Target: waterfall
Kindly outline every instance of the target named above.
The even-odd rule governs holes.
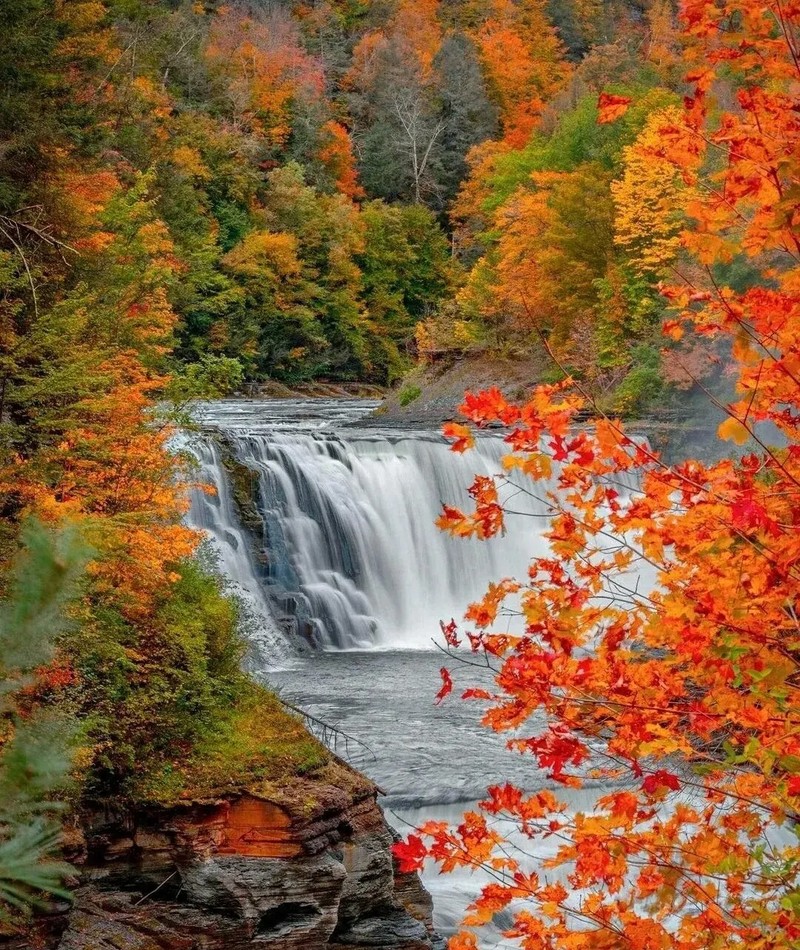
[[[460,619],[469,603],[482,595],[489,583],[507,577],[526,578],[530,559],[549,551],[543,535],[550,519],[547,504],[526,492],[546,492],[549,486],[522,480],[520,487],[504,482],[500,500],[521,517],[509,517],[507,535],[483,541],[450,538],[434,526],[443,503],[469,508],[472,503],[466,491],[476,474],[501,474],[506,444],[496,435],[482,434],[474,451],[456,455],[437,433],[365,427],[362,416],[376,404],[315,401],[248,402],[231,400],[205,405],[197,413],[201,428],[193,449],[201,467],[197,477],[215,487],[216,494],[194,491],[190,521],[209,534],[219,554],[221,568],[247,594],[266,627],[260,642],[275,645],[268,664],[271,685],[298,706],[359,741],[341,751],[383,789],[389,819],[402,834],[424,819],[455,821],[500,777],[530,792],[554,785],[532,759],[507,748],[506,738],[480,725],[481,709],[452,697],[441,705],[434,704],[443,659],[429,648],[441,641],[438,620]],[[445,876],[428,865],[422,877],[435,899],[435,920],[442,933],[451,933],[487,877],[464,870]],[[451,665],[459,686],[491,687],[493,674],[490,668]],[[605,786],[560,792],[570,810],[590,812]],[[551,856],[557,840],[531,843],[527,838],[517,843],[539,857]],[[242,526],[231,479],[231,461],[235,461],[237,500],[245,491],[247,529]],[[520,632],[520,617],[499,618],[493,629]],[[507,947],[497,932],[486,931],[486,947]],[[626,580],[631,587],[653,583],[639,574]],[[289,644],[311,646],[304,657]]]
[[[382,432],[341,427],[342,406],[337,404],[334,422],[318,413],[304,416],[297,405],[240,402],[211,405],[204,410],[203,422],[217,430],[237,462],[254,473],[255,498],[263,526],[263,537],[256,539],[258,558],[253,558],[252,543],[239,526],[228,479],[213,432],[198,440],[203,476],[216,487],[217,499],[195,492],[191,520],[214,535],[225,572],[268,604],[272,616],[314,647],[329,650],[430,648],[438,632],[438,620],[460,619],[468,603],[481,595],[490,581],[509,576],[524,576],[530,557],[545,550],[541,532],[544,504],[519,493],[512,507],[534,517],[513,519],[506,536],[483,541],[450,538],[434,527],[443,503],[469,507],[466,490],[476,474],[498,474],[504,443],[497,437],[480,438],[477,450],[459,456],[435,433]],[[507,485],[507,498],[515,492]]]

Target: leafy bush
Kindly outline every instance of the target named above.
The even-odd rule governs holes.
[[[406,385],[400,392],[398,398],[401,406],[405,407],[416,400],[421,396],[422,391],[420,387],[416,385]]]
[[[638,346],[633,351],[634,365],[616,389],[612,398],[612,410],[624,418],[642,414],[655,403],[664,390],[664,383],[660,371],[660,355],[652,346]]]
[[[115,602],[96,593],[92,596],[80,633],[69,638],[69,647],[80,675],[75,698],[87,719],[87,736],[93,747],[89,781],[91,790],[138,796],[140,785],[149,783],[151,774],[161,773],[166,765],[189,754],[196,745],[214,735],[235,712],[240,698],[249,692],[250,682],[239,666],[246,646],[239,632],[237,604],[226,594],[221,582],[199,558],[183,560],[175,569],[176,579],[155,605],[154,612],[135,625],[123,616]]]

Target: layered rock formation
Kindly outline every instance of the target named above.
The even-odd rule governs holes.
[[[111,807],[83,814],[74,862],[79,872],[74,904],[59,927],[44,921],[39,940],[15,946],[47,946],[64,950],[237,950],[247,947],[266,947],[275,950],[430,950],[443,946],[432,933],[431,900],[415,875],[400,875],[394,870],[390,849],[393,837],[376,802],[376,788],[364,781],[347,790],[310,780],[299,780],[289,794],[286,789],[274,800],[250,793],[166,809],[115,812]]]

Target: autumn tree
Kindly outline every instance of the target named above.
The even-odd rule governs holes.
[[[59,667],[26,681],[37,656],[48,654],[53,643],[41,641],[31,605],[46,594],[38,585],[39,560],[32,559],[19,597],[3,613],[3,674],[34,690],[8,710],[9,683],[3,689],[2,781],[17,785],[19,803],[4,786],[1,855],[4,895],[15,895],[14,867],[32,887],[50,887],[57,870],[31,868],[29,858],[52,847],[54,830],[24,812],[27,781],[47,793],[55,782],[54,729],[50,741],[32,728],[40,707],[70,709],[82,722],[82,775],[78,793],[140,798],[175,784],[172,760],[178,750],[185,760],[234,714],[250,688],[240,672],[236,610],[207,568],[193,558],[199,539],[185,524],[187,466],[168,446],[175,427],[163,404],[177,316],[169,298],[183,267],[168,226],[158,214],[159,174],[153,166],[139,170],[132,161],[162,155],[172,102],[164,88],[137,75],[102,4],[16,4],[7,23],[11,49],[25,45],[40,13],[56,25],[35,57],[3,67],[14,83],[3,91],[50,89],[40,103],[43,120],[26,131],[27,162],[9,148],[0,162],[3,226],[0,232],[0,419],[0,493],[3,511],[0,583],[7,592],[23,526],[32,516],[54,528],[69,521],[90,542],[94,553],[67,629],[59,630],[48,607],[46,632],[58,640]],[[203,181],[206,171],[200,151],[178,141],[170,157],[192,180]],[[106,146],[109,127],[130,145],[130,160]],[[17,806],[30,831],[26,839],[14,835],[12,810]],[[127,115],[136,122],[147,108],[141,138],[128,138]],[[14,111],[2,112],[14,143],[20,144]],[[24,739],[27,716],[31,726],[32,752]]]
[[[567,71],[562,44],[547,16],[544,0],[522,0],[518,3],[508,0],[492,0],[488,3],[475,5],[480,11],[480,22],[474,34],[493,94],[502,118],[505,138],[514,145],[522,145],[536,126],[546,100],[556,91]]]
[[[346,82],[350,89],[348,104],[355,121],[354,135],[359,151],[362,180],[369,195],[390,200],[437,200],[437,182],[434,170],[438,155],[437,146],[443,130],[432,94],[432,61],[437,50],[424,45],[420,49],[404,35],[394,21],[386,29],[367,34],[356,47]]]
[[[647,57],[664,79],[669,80],[681,64],[677,41],[677,33],[674,23],[674,11],[675,5],[673,0],[651,0],[647,14],[648,42]]]
[[[416,326],[447,299],[458,279],[458,270],[452,259],[448,241],[433,214],[421,205],[391,206],[374,200],[364,206],[362,221],[365,229],[363,247],[356,259],[363,276],[363,300],[376,341],[369,346],[375,353],[372,360],[386,365],[388,378],[395,379],[409,363]]]
[[[451,200],[468,172],[467,156],[472,148],[496,136],[499,130],[497,108],[489,99],[485,76],[482,71],[474,42],[462,32],[447,35],[433,64],[438,80],[436,94],[440,104],[440,120],[443,126],[440,136],[439,181],[443,194]]]
[[[661,131],[674,127],[679,118],[677,108],[672,108],[652,115],[634,144],[623,150],[624,171],[620,180],[611,185],[616,209],[614,225],[616,243],[626,250],[636,271],[658,277],[668,276],[670,267],[676,260],[681,244],[681,209],[688,199],[687,189],[675,164],[662,156],[663,149]]]
[[[500,781],[456,829],[432,821],[396,849],[405,869],[418,868],[428,855],[444,868],[483,866],[492,878],[467,913],[466,930],[450,941],[452,950],[477,947],[476,929],[506,910],[505,937],[524,948],[790,948],[800,940],[798,845],[793,828],[800,791],[800,752],[796,709],[797,647],[800,391],[796,370],[800,339],[795,191],[798,183],[797,48],[799,10],[785,3],[732,0],[716,4],[686,0],[680,19],[692,91],[682,112],[661,130],[663,155],[697,191],[681,241],[696,261],[691,281],[664,286],[674,314],[663,329],[673,342],[687,330],[730,342],[738,375],[736,400],[724,406],[719,438],[744,449],[715,464],[692,460],[670,466],[613,418],[600,417],[589,430],[575,427],[575,413],[592,406],[572,380],[539,389],[527,406],[510,405],[497,390],[467,396],[461,412],[474,424],[507,426],[503,479],[478,478],[472,488],[474,512],[445,508],[439,526],[456,535],[490,537],[504,528],[503,488],[533,493],[550,512],[549,554],[532,560],[526,577],[502,580],[466,610],[467,631],[446,624],[444,634],[452,649],[464,640],[495,672],[492,690],[467,690],[467,697],[483,702],[485,725],[509,735],[509,746],[532,758],[554,786],[577,787],[600,780],[592,807],[581,812],[552,789],[518,788]],[[745,254],[760,277],[742,290],[721,282],[719,265]],[[452,424],[445,430],[459,452],[474,444],[471,428]],[[736,89],[736,109],[721,108],[714,93],[727,97],[729,82]],[[503,618],[519,614],[522,630],[506,634]],[[540,842],[552,843],[549,857],[537,860],[530,855]],[[776,427],[782,443],[765,433],[763,422]],[[441,700],[453,685],[444,671]]]
[[[497,306],[520,327],[553,335],[562,344],[566,342],[583,315],[590,312],[596,300],[596,281],[605,274],[612,244],[613,210],[608,189],[608,178],[597,165],[585,165],[570,173],[538,173],[532,179],[533,190],[522,192],[504,207],[500,219],[502,235],[496,247],[495,281],[490,287],[491,299],[483,306]]]
[[[292,131],[293,111],[301,103],[320,97],[324,88],[324,77],[320,63],[303,50],[298,29],[289,12],[278,6],[256,16],[244,16],[232,8],[224,8],[215,19],[206,53],[210,63],[226,80],[232,109],[236,120],[250,132],[263,135],[267,143],[277,147],[286,143]]]
[[[364,197],[365,193],[358,181],[355,158],[351,139],[347,129],[340,123],[330,119],[323,127],[323,142],[318,156],[331,178],[336,191],[353,199]]]

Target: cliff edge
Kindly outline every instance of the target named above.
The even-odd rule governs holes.
[[[235,950],[247,947],[267,947],[276,950],[433,950],[444,945],[432,933],[432,901],[416,876],[398,873],[390,852],[393,836],[376,801],[376,787],[353,771],[349,789],[327,784],[323,778],[300,778],[276,800],[249,793],[168,807],[116,810],[110,806],[85,811],[67,835],[71,862],[76,870],[73,905],[38,919],[35,932],[25,942],[13,941],[9,947],[67,950]]]
[[[254,702],[232,725],[224,749],[221,735],[183,760],[176,758],[166,779],[141,783],[138,796],[93,801],[84,797],[64,827],[62,854],[75,872],[68,884],[73,898],[37,915],[23,935],[0,934],[2,950],[235,950],[251,946],[283,950],[434,950],[444,947],[432,928],[432,901],[416,875],[399,874],[390,851],[394,837],[377,802],[378,788],[310,735],[299,717],[285,709],[273,694],[253,684]]]

